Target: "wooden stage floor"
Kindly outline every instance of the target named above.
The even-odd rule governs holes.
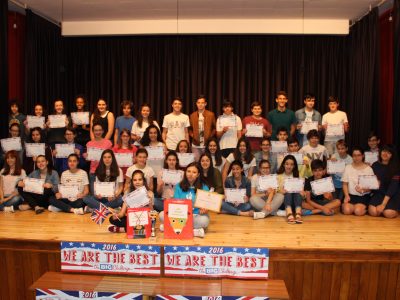
[[[127,239],[124,233],[115,234],[107,232],[108,220],[101,227],[92,222],[89,215],[80,216],[72,214],[47,212],[36,216],[32,210],[27,212],[5,213],[0,214],[0,239],[10,239],[53,242],[58,241],[81,241],[131,243],[165,245],[186,245],[264,247],[275,249],[314,250],[369,250],[400,250],[400,218],[393,219],[375,218],[367,216],[362,217],[338,215],[332,217],[320,216],[305,216],[303,224],[290,225],[286,223],[285,218],[276,216],[257,221],[246,217],[238,217],[221,214],[210,214],[211,221],[205,238],[197,238],[181,241],[163,238],[163,233],[159,232],[157,223],[156,239]]]
[[[240,247],[265,247],[270,248],[269,274],[271,279],[280,279],[284,280],[291,299],[319,299],[400,299],[400,218],[394,219],[375,218],[367,216],[361,217],[337,215],[332,217],[318,216],[306,216],[302,225],[288,225],[283,217],[272,217],[261,220],[254,220],[245,217],[211,214],[211,222],[205,237],[182,241],[164,239],[163,234],[158,231],[156,239],[127,239],[124,233],[112,234],[107,231],[108,220],[101,227],[92,222],[89,215],[79,216],[72,214],[46,212],[36,216],[32,210],[27,212],[0,213],[0,299],[33,299],[33,293],[27,288],[47,271],[60,272],[60,241],[86,241],[116,243],[129,243],[165,245],[235,246]]]

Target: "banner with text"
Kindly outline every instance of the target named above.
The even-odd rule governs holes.
[[[143,298],[142,294],[132,293],[124,293],[106,292],[84,291],[67,291],[51,289],[36,289],[36,300],[63,300],[86,299],[98,299],[109,300],[113,299],[126,300],[142,300]]]
[[[165,275],[172,276],[216,277],[240,278],[255,279],[268,279],[269,251],[267,248],[243,248],[221,247],[164,246],[164,265]]]
[[[267,300],[270,298],[268,297],[255,297],[239,296],[241,297],[235,296],[192,296],[172,295],[157,295],[155,300]]]
[[[127,244],[93,243],[94,242],[61,242],[61,271],[100,273],[125,274],[160,276],[161,267],[160,262],[160,246],[154,246]]]

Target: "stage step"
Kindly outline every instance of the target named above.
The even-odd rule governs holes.
[[[96,275],[88,275],[57,272],[47,272],[31,285],[30,290],[41,289],[53,289],[67,291],[86,291],[109,292],[134,293],[141,293],[147,298],[159,295],[207,296],[251,296],[270,297],[270,299],[289,299],[288,291],[283,280],[250,280],[228,279],[194,279],[178,278],[156,277],[143,277]]]

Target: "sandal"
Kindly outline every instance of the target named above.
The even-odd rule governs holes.
[[[296,213],[295,222],[295,223],[300,224],[304,223],[303,222],[302,217],[300,213]]]
[[[290,214],[287,214],[287,223],[290,224],[296,224],[296,222],[292,213],[288,213]]]

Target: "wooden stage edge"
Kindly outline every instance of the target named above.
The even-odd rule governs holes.
[[[198,238],[186,241],[180,241],[163,239],[163,234],[158,231],[156,240],[127,240],[124,234],[112,234],[107,231],[108,222],[101,226],[92,223],[88,215],[80,216],[71,214],[46,212],[38,216],[30,211],[11,214],[0,214],[0,280],[1,284],[0,299],[33,299],[33,293],[29,289],[33,282],[48,271],[60,272],[60,241],[81,241],[159,245],[234,246],[241,247],[265,247],[270,249],[270,279],[284,279],[291,299],[400,299],[400,218],[391,220],[380,218],[347,216],[339,215],[331,217],[319,216],[304,217],[304,225],[288,225],[283,217],[273,217],[255,221],[250,218],[211,214],[211,223],[204,239]]]

